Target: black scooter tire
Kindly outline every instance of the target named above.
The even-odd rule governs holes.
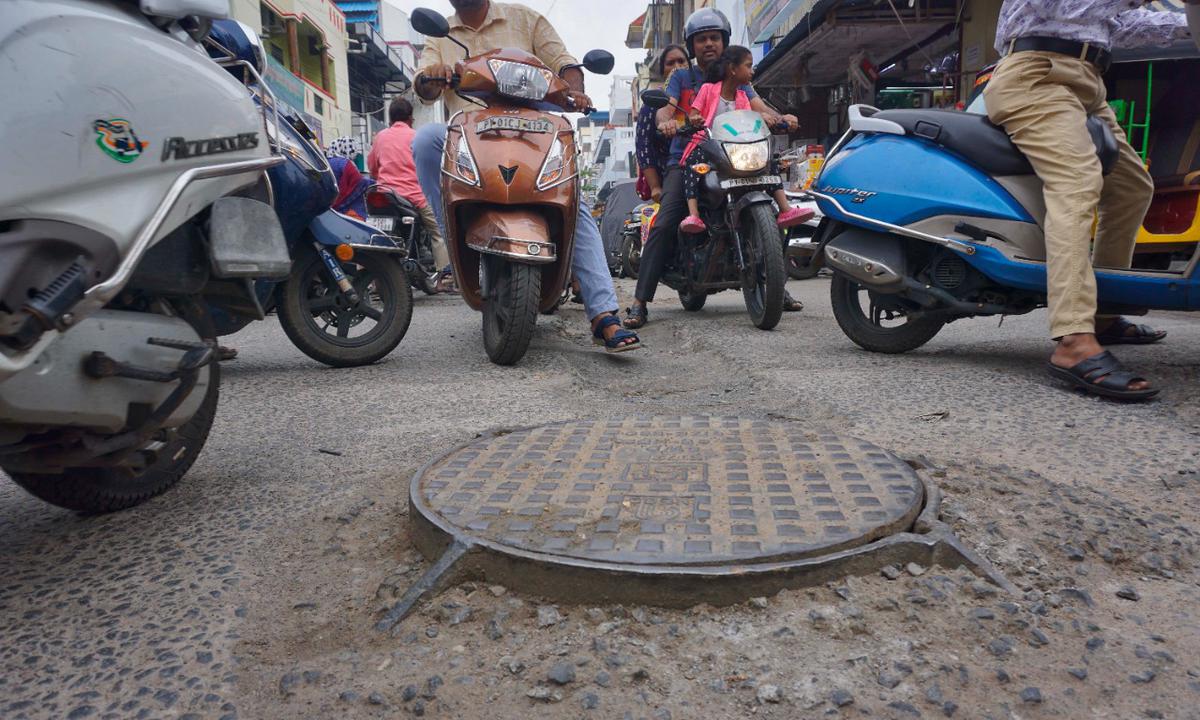
[[[621,270],[624,277],[636,280],[639,274],[641,250],[641,239],[640,235],[635,235],[627,232],[624,236],[621,249]]]
[[[318,277],[328,286],[333,283],[316,252],[306,251],[294,263],[289,277],[278,289],[278,315],[281,326],[294,345],[310,358],[332,367],[355,367],[373,364],[390,354],[404,338],[411,322],[413,298],[409,280],[401,265],[390,257],[374,253],[357,253],[350,262],[363,268],[374,276],[384,305],[379,333],[362,338],[335,341],[315,326],[313,315],[305,307],[305,296],[311,283]]]
[[[858,298],[862,285],[835,271],[830,287],[831,304],[835,319],[848,338],[867,351],[889,354],[901,354],[923,346],[939,333],[946,322],[934,317],[926,317],[907,321],[904,325],[894,328],[882,328],[874,324],[863,311]]]
[[[530,264],[511,262],[489,256],[488,261],[490,296],[484,300],[483,314],[483,337],[486,353],[493,363],[503,366],[514,365],[524,357],[531,342],[536,325],[541,293],[541,268]]]

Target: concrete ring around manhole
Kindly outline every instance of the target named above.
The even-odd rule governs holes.
[[[429,558],[442,558],[379,625],[390,628],[422,597],[443,584],[450,570],[567,602],[639,602],[668,606],[734,602],[799,585],[810,585],[909,561],[969,565],[990,577],[993,573],[936,520],[939,492],[902,459],[865,441],[815,429],[793,421],[728,417],[684,416],[571,421],[481,437],[426,464],[410,482],[414,544]]]

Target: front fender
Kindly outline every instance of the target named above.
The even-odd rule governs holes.
[[[330,209],[315,218],[310,224],[309,229],[314,239],[323,246],[331,247],[346,244],[357,250],[396,253],[404,253],[405,249],[388,236],[366,223]]]
[[[765,203],[772,203],[773,199],[771,195],[761,190],[754,190],[744,194],[735,201],[731,209],[732,216],[734,220],[739,222],[743,213],[749,208],[755,205]]]

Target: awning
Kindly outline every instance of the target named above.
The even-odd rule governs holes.
[[[900,28],[889,6],[880,7],[868,0],[817,0],[811,9],[776,47],[758,64],[754,84],[766,87],[827,86],[842,83],[846,78],[849,58],[862,49],[880,67],[900,56],[925,45],[954,27],[956,16],[950,2],[944,11],[923,14],[919,20],[911,16],[905,18],[904,30]],[[900,13],[905,14],[906,9],[902,3]]]
[[[647,13],[642,13],[639,17],[629,24],[625,44],[627,48],[639,49],[643,47],[644,31],[644,27]]]

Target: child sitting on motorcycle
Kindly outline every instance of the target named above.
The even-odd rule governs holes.
[[[716,116],[736,110],[750,110],[750,101],[742,87],[749,84],[753,75],[753,57],[749,49],[735,45],[727,48],[718,60],[709,66],[705,84],[700,89],[689,111],[689,123],[696,128],[710,128]],[[680,164],[684,169],[684,190],[690,215],[678,226],[682,231],[694,234],[706,232],[707,226],[699,216],[698,188],[703,175],[710,171],[711,163],[700,144],[707,133],[700,131],[695,134],[685,150]],[[782,184],[774,187],[772,193],[780,211],[776,222],[781,229],[802,223],[809,216],[804,211],[790,206]]]

